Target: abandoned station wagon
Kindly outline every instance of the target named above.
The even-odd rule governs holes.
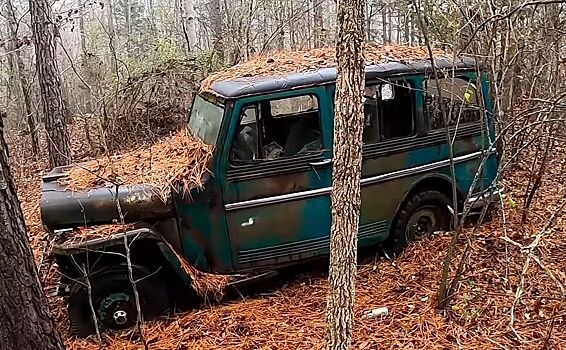
[[[188,263],[198,270],[217,274],[262,275],[309,259],[328,255],[331,214],[334,97],[336,68],[327,67],[308,71],[279,74],[274,77],[239,77],[214,81],[195,97],[188,124],[190,133],[215,148],[201,189],[192,189],[189,197],[173,191],[170,201],[159,205],[130,201],[133,188],[120,188],[118,196],[124,208],[124,220],[138,223],[135,229],[108,239],[98,238],[79,243],[56,245],[54,252],[62,275],[60,292],[68,295],[69,318],[74,332],[85,336],[95,331],[92,310],[101,329],[124,328],[135,322],[137,313],[124,255],[124,234],[129,238],[133,271],[145,318],[165,313],[175,301],[189,298],[192,281],[183,264]],[[481,207],[497,192],[493,185],[498,165],[498,156],[493,147],[495,139],[488,79],[473,59],[463,58],[455,62],[439,57],[435,59],[440,78],[434,80],[430,61],[423,59],[408,62],[392,61],[366,65],[365,112],[363,139],[362,202],[358,236],[360,248],[382,243],[397,254],[412,241],[449,226],[451,212],[455,207],[460,212]],[[108,189],[95,189],[84,193],[67,191],[56,182],[65,172],[65,168],[56,168],[43,179],[42,219],[47,230],[56,235],[84,226],[119,222],[120,216]],[[446,129],[453,142],[451,156]],[[92,307],[89,301],[89,285],[92,290]],[[454,165],[454,178],[451,171],[451,158]]]

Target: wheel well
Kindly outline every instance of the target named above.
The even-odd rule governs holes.
[[[60,270],[62,274],[62,283],[66,284],[70,282],[74,279],[79,279],[84,277],[84,271],[86,268],[88,275],[112,266],[122,265],[126,263],[124,244],[116,244],[101,249],[89,251],[90,250],[70,255],[56,255],[55,257]],[[165,257],[158,244],[154,239],[140,239],[130,244],[130,258],[132,265],[137,265],[147,269],[153,273],[159,271],[162,273],[167,284],[173,287],[178,283],[182,283],[181,279],[173,269],[170,263]]]
[[[395,216],[395,220],[396,220],[400,210],[411,197],[416,194],[422,192],[429,190],[433,190],[438,191],[445,195],[452,204],[453,200],[453,188],[452,183],[449,179],[442,177],[436,176],[428,177],[420,180],[415,184],[412,187],[407,193],[399,205],[396,212]],[[457,194],[458,208],[461,208],[462,197],[457,189]]]

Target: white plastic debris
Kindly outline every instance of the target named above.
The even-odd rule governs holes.
[[[371,318],[369,319],[378,318],[383,318],[389,314],[389,309],[386,307],[380,307],[366,312],[365,315],[366,318]]]

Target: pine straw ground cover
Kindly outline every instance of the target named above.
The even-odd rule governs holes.
[[[558,207],[566,192],[561,159],[556,159],[549,166],[549,170],[529,214],[529,220],[524,226],[520,222],[522,197],[530,165],[513,169],[504,182],[511,199],[490,223],[484,225],[474,234],[466,230],[473,242],[470,259],[452,305],[446,313],[439,313],[434,308],[442,261],[450,238],[448,234],[438,236],[411,247],[393,264],[381,258],[365,257],[359,269],[356,302],[356,319],[353,349],[566,349],[564,293],[561,289],[566,280],[564,269],[566,258],[566,215],[560,215],[536,251],[546,269],[532,261],[524,278],[524,290],[514,312],[516,335],[509,327],[510,311],[526,258],[525,251],[505,242],[505,236],[523,245],[528,245]],[[321,347],[324,336],[324,314],[326,291],[326,280],[323,271],[311,271],[287,280],[283,287],[273,290],[258,290],[264,293],[182,314],[172,318],[145,324],[143,328],[150,349],[316,349]],[[45,167],[43,163],[22,161],[23,157],[14,166],[19,195],[25,215],[35,256],[40,262],[45,244],[45,237],[40,225],[38,213],[39,179],[29,175]],[[91,339],[76,339],[69,335],[63,298],[49,297],[50,302],[68,349],[141,349],[142,345],[131,331],[104,336],[103,344],[99,345]],[[389,315],[380,320],[364,317],[367,311],[382,306],[389,307]],[[55,267],[50,267],[45,283],[46,293],[51,293],[56,280]],[[463,239],[459,245],[459,252],[464,243]],[[547,273],[552,271],[555,281]]]
[[[310,50],[289,52],[285,51],[275,52],[258,55],[247,61],[211,75],[204,80],[201,85],[201,90],[214,93],[211,88],[215,82],[256,77],[279,77],[294,73],[306,72],[336,66],[336,56],[334,47],[329,47]],[[397,45],[380,45],[365,43],[364,50],[366,64],[376,64],[391,61],[407,62],[429,58],[427,47],[412,47]],[[451,56],[438,49],[433,49],[433,57],[446,57]]]

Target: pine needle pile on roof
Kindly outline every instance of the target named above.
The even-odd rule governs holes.
[[[336,52],[334,47],[300,51],[281,51],[259,55],[245,62],[211,75],[202,82],[200,91],[209,91],[215,82],[234,80],[239,78],[260,77],[280,77],[295,73],[307,72],[336,66]],[[365,44],[364,49],[365,60],[367,65],[373,65],[392,61],[407,62],[429,59],[429,53],[427,47],[414,47],[398,45],[387,45]],[[433,49],[433,57],[446,57],[447,55],[443,50]]]
[[[124,185],[152,185],[163,198],[167,198],[171,185],[180,185],[186,194],[190,189],[202,186],[202,177],[207,170],[207,166],[212,154],[213,147],[190,135],[187,130],[183,130],[170,137],[161,140],[148,148],[142,148],[125,153],[90,161],[83,165],[72,168],[68,171],[67,176],[58,181],[68,190],[75,191],[82,191],[97,187],[112,187],[117,184]]]

